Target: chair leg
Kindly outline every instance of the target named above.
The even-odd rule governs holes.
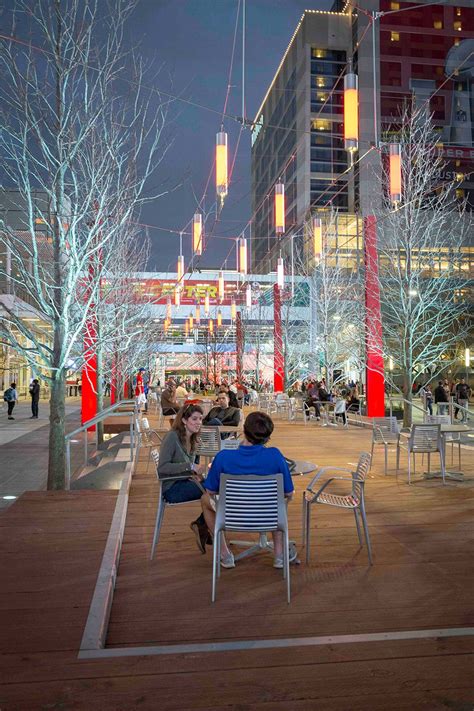
[[[371,454],[370,466],[370,470],[371,470],[373,461],[374,443],[374,441],[372,441]]]
[[[385,443],[384,448],[384,454],[385,472],[384,471],[386,477],[387,476],[388,464],[388,447]]]
[[[362,547],[363,543],[361,534],[359,520],[358,521],[357,507],[353,509],[354,514],[357,532],[360,546]]]
[[[305,496],[305,492],[303,492],[302,503],[302,546],[306,545],[305,544],[306,536],[306,508],[307,504]]]
[[[373,564],[371,546],[368,528],[366,517],[364,499],[361,499],[360,509],[364,531],[365,538],[367,547],[369,562],[371,566]]]
[[[399,443],[397,443],[396,460],[396,467],[397,475],[399,470],[400,454],[400,448]]]
[[[216,533],[214,530],[213,562],[212,581],[212,586],[211,601],[215,603],[216,595],[217,573],[219,562],[219,548],[218,541],[220,533]]]
[[[408,451],[408,483],[410,486],[411,482],[411,453],[412,452]]]
[[[155,528],[150,557],[150,560],[153,560],[155,549],[159,539],[164,512],[166,504],[160,493],[159,497],[158,508],[156,518]]]
[[[290,604],[291,598],[290,576],[289,557],[289,540],[288,525],[284,532],[284,577],[286,577],[287,587],[287,603]]]
[[[444,451],[442,447],[439,452],[440,456],[441,471],[442,473],[443,485],[447,484],[446,483],[446,479],[445,460],[445,449]]]
[[[306,500],[306,513],[305,534],[306,534],[305,538],[306,560],[306,564],[310,563],[309,562],[310,550],[310,539],[311,533],[310,528],[311,504]]]
[[[148,473],[149,465],[150,465],[151,455],[151,451],[152,447],[148,447],[148,457],[146,470],[146,474]]]
[[[221,572],[220,557],[221,559],[221,549],[222,537],[224,534],[222,531],[218,533],[217,540],[217,558],[218,562],[217,567],[217,577],[220,578]],[[216,538],[214,538],[214,544],[216,547]]]
[[[428,475],[430,472],[430,466],[431,456],[429,452],[428,453],[427,457],[428,461]]]

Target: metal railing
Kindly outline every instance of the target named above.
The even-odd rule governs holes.
[[[71,474],[71,440],[76,436],[84,432],[84,457],[83,466],[86,466],[88,459],[88,451],[89,443],[87,433],[88,428],[110,417],[117,417],[130,416],[130,461],[133,461],[135,445],[134,422],[137,412],[136,403],[133,398],[128,400],[122,400],[103,410],[94,417],[86,422],[80,427],[69,433],[65,436],[66,454],[66,489],[70,490]],[[118,409],[125,406],[132,406],[132,409],[124,411]],[[98,428],[96,428],[96,438],[98,435]],[[97,439],[96,444],[98,445]]]
[[[469,407],[466,408],[455,401],[454,397],[450,397],[449,402],[439,403],[432,403],[432,406],[438,408],[439,405],[443,405],[448,408],[448,412],[445,414],[449,414],[451,423],[454,423],[455,419],[454,415],[456,411],[461,411],[463,414],[463,421],[464,419],[464,412],[469,419],[470,410],[469,412]],[[389,396],[389,404],[390,416],[392,416],[393,402],[402,402],[409,405],[423,414],[423,421],[425,421],[426,416],[429,414],[425,404],[424,407],[417,404],[412,401],[409,401],[402,396]]]

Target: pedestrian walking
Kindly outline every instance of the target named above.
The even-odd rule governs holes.
[[[435,404],[437,404],[438,412],[439,415],[443,415],[448,413],[449,404],[449,390],[448,393],[443,385],[443,381],[439,381],[437,386],[434,391]]]
[[[31,397],[31,406],[32,414],[31,419],[38,419],[39,402],[40,394],[40,387],[38,379],[33,379],[31,384],[29,390]]]
[[[469,398],[471,394],[471,389],[463,377],[460,382],[456,386],[456,395],[457,401],[460,407],[461,415],[461,422],[467,421],[468,417]]]
[[[15,419],[12,414],[16,403],[18,400],[18,394],[16,388],[16,383],[12,382],[10,387],[5,390],[3,398],[6,403],[7,401],[8,411],[8,419],[13,420]]]

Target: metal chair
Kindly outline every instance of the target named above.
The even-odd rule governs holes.
[[[209,463],[222,448],[222,441],[220,435],[219,426],[203,426],[200,431],[199,436],[199,441],[196,450],[196,454],[205,459]]]
[[[415,471],[415,454],[428,454],[428,473],[430,470],[430,458],[432,453],[438,452],[440,457],[441,471],[444,485],[445,483],[445,449],[440,424],[413,424],[406,446],[400,439],[397,448],[397,475],[399,468],[399,463],[400,449],[406,449],[408,454],[408,483],[411,483],[411,455],[413,455],[414,469]]]
[[[372,554],[365,509],[364,489],[366,477],[370,468],[371,457],[369,453],[364,452],[360,455],[358,464],[355,472],[345,468],[335,467],[324,467],[320,469],[310,483],[303,495],[303,535],[306,548],[306,563],[309,563],[310,549],[310,540],[311,508],[312,504],[322,504],[344,509],[353,510],[359,541],[361,548],[363,544],[358,516],[361,517],[370,566],[372,563]],[[351,491],[346,494],[332,493],[326,489],[335,481],[344,481],[351,482]],[[352,476],[334,476],[328,479],[315,491],[312,486],[328,471],[347,472]]]
[[[160,537],[161,528],[164,516],[165,508],[192,504],[196,504],[196,501],[188,501],[177,503],[168,503],[164,497],[163,498],[162,487],[163,482],[173,482],[184,479],[184,476],[170,477],[166,477],[160,478],[158,474],[159,452],[157,449],[151,450],[151,456],[153,459],[156,466],[156,475],[159,487],[158,498],[158,504],[155,524],[153,540],[151,549],[150,560],[153,560],[155,549]]]
[[[459,469],[461,469],[461,433],[442,433],[442,436],[446,444],[451,444],[451,464],[454,464],[454,446],[458,445],[458,455]],[[451,425],[451,419],[450,415],[425,415],[425,424],[439,424],[441,425],[446,424]]]
[[[371,461],[373,461],[374,448],[376,444],[384,446],[385,464],[384,472],[387,476],[388,460],[388,447],[391,445],[396,445],[398,453],[398,445],[400,438],[400,429],[396,417],[389,417],[373,418],[372,444],[371,453]]]
[[[234,531],[248,531],[263,534],[269,531],[281,531],[283,535],[283,577],[287,582],[287,602],[290,603],[289,539],[287,511],[284,494],[283,474],[261,475],[243,475],[221,474],[214,535],[212,587],[212,603],[216,598],[216,589],[217,579],[220,575],[220,564],[221,532],[229,530]]]
[[[147,418],[137,419],[135,421],[135,427],[137,434],[138,441],[137,448],[137,452],[142,448],[148,449],[148,456],[146,472],[148,472],[152,449],[156,448],[161,446],[162,436],[158,431],[151,429]]]

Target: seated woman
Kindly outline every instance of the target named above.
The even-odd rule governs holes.
[[[220,476],[222,473],[252,475],[283,474],[285,496],[290,500],[294,488],[287,462],[281,453],[277,448],[264,446],[269,440],[274,429],[273,420],[264,412],[253,412],[248,415],[244,424],[244,436],[241,446],[236,450],[223,450],[217,454],[213,461],[204,485],[209,494],[202,497],[201,502],[205,520],[210,531],[214,531],[215,519],[214,505],[209,495],[219,493]],[[282,533],[278,531],[273,533],[274,549],[274,567],[283,568],[283,540]],[[235,567],[234,557],[223,536],[221,550],[221,566],[228,568]]]
[[[204,466],[196,463],[196,450],[203,417],[203,411],[201,407],[191,403],[180,410],[174,420],[172,428],[165,436],[161,444],[158,468],[158,474],[160,478],[178,476],[183,477],[179,480],[172,482],[163,481],[162,486],[163,496],[168,503],[180,503],[190,501],[199,500],[205,493],[201,483],[203,478]],[[190,524],[191,528],[195,534],[198,547],[202,554],[206,552],[205,545],[209,538],[209,533],[202,513],[199,518]]]
[[[180,406],[176,399],[176,385],[170,381],[162,392],[161,395],[161,405],[163,416],[173,418],[175,414],[179,411]],[[173,423],[173,419],[170,419],[170,428]]]

